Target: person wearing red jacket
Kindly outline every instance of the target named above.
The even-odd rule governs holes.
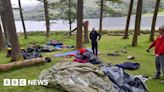
[[[150,49],[154,47],[155,47],[155,58],[156,72],[157,70],[155,77],[156,78],[160,78],[160,74],[161,74],[160,70],[162,69],[163,75],[164,73],[164,25],[160,27],[159,30],[160,35],[159,35],[155,41],[151,44],[147,50],[149,52]]]

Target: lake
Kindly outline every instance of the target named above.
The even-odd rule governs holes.
[[[103,18],[103,29],[106,30],[123,30],[125,29],[126,21],[127,17],[105,17],[107,18]],[[46,30],[45,23],[44,21],[25,21],[26,28],[28,32],[31,31],[42,31]],[[51,21],[52,23],[50,27],[52,31],[67,31],[69,30],[69,26],[68,22],[61,20],[55,20]],[[152,17],[153,16],[148,16],[146,17],[142,17],[141,28],[141,29],[145,30],[149,30],[151,29]],[[84,19],[84,21],[87,20],[89,21],[89,30],[91,30],[93,26],[94,27],[97,29],[99,29],[99,20],[98,18],[96,19]],[[164,25],[164,16],[158,16],[156,25],[156,29],[158,29],[159,26]],[[21,21],[16,21],[16,26],[17,32],[23,32],[22,24]],[[130,29],[134,29],[135,20],[135,16],[132,16],[131,18],[130,25]],[[73,23],[72,28],[75,28],[76,27],[76,23],[77,22]]]

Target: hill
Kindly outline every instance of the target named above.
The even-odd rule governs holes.
[[[26,21],[27,20],[44,20],[44,12],[43,3],[42,2],[38,3],[36,6],[32,6],[24,7],[23,10],[24,10],[23,13]],[[106,5],[109,6],[109,11],[104,14],[104,16],[108,17],[112,16],[110,17],[116,17],[125,16],[127,15],[129,2],[131,0],[121,0],[124,2],[120,4],[110,3]],[[100,11],[99,7],[95,2],[99,0],[84,0],[84,18],[97,18],[99,17],[99,13]],[[144,0],[143,3],[143,13],[146,14],[152,15],[152,14],[154,10],[155,5],[155,1],[153,0]],[[19,12],[18,10],[14,10],[14,15],[16,20],[20,20]],[[160,12],[164,11],[164,1],[161,1],[160,10]],[[133,14],[135,14],[136,7],[137,1],[138,0],[135,0],[133,10]],[[51,14],[54,15],[58,11],[50,9],[49,9]],[[57,0],[49,0],[49,2],[52,2]],[[52,17],[52,19],[56,19],[56,17]],[[161,14],[163,14],[162,12]]]

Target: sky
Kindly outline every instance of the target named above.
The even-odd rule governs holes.
[[[39,2],[40,1],[34,0],[21,0],[22,7],[33,6],[37,5]],[[96,4],[94,2],[98,0],[87,0],[87,4],[86,2],[85,4],[87,5],[85,6],[95,7]],[[18,7],[18,0],[11,0],[12,6],[17,7]],[[85,2],[86,1],[86,0],[83,1]],[[89,4],[91,5],[88,5]],[[92,5],[93,5],[94,6],[92,6]]]
[[[39,2],[40,1],[34,0],[21,0],[22,7],[33,6],[37,5]],[[18,0],[11,0],[12,6],[17,7],[18,7]]]

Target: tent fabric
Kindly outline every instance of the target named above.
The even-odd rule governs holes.
[[[111,82],[105,74],[97,67],[89,63],[85,63],[67,62],[61,62],[63,63],[58,63],[50,68],[51,69],[45,70],[40,74],[39,79],[42,80],[48,80],[48,86],[45,87],[57,87],[57,86],[61,87],[67,91],[70,92],[115,92],[115,90]]]
[[[65,53],[55,54],[54,57],[59,57],[71,55],[76,55],[80,52],[77,50],[74,51],[66,52]]]
[[[116,92],[148,92],[148,91],[143,82],[138,78],[130,75],[126,73],[125,73],[123,69],[116,66],[109,66],[111,67],[103,65],[102,64],[101,68],[103,72],[107,75],[109,79],[113,82]]]
[[[81,52],[78,50],[73,50],[75,51],[71,51],[63,53],[55,54],[54,57],[58,57],[69,56],[75,56]],[[91,52],[93,51],[89,48],[86,49]],[[97,53],[100,54],[100,52]]]

